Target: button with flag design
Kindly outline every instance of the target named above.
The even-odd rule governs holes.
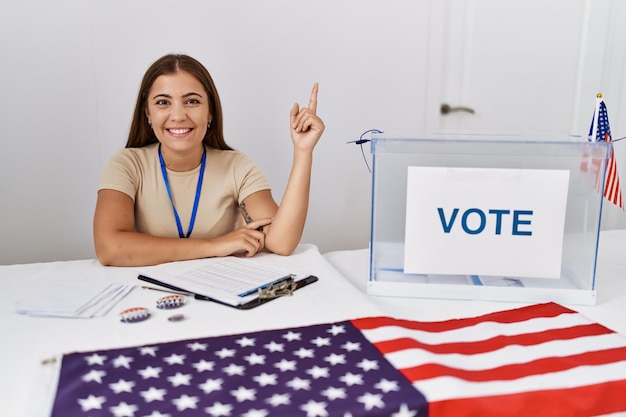
[[[135,307],[124,310],[120,314],[120,321],[128,323],[132,323],[144,321],[150,317],[150,313],[148,309],[144,307]]]
[[[161,298],[157,300],[157,308],[162,309],[171,309],[180,307],[185,304],[185,298],[180,295],[170,295]]]

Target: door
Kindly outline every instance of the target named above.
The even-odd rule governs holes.
[[[439,106],[430,109],[438,125],[432,127],[438,130],[486,131],[502,133],[580,133],[580,125],[573,121],[583,115],[587,124],[591,120],[596,92],[589,93],[587,97],[582,97],[582,90],[591,78],[597,75],[589,66],[600,67],[589,47],[604,48],[607,24],[590,27],[597,20],[607,22],[609,7],[590,7],[590,2],[583,0],[524,0],[448,0],[433,3],[433,13],[439,14],[444,23],[437,36],[441,37],[444,49],[434,55],[441,64],[440,74],[432,74],[431,80],[440,79],[432,88],[432,97]],[[441,113],[441,105],[447,105],[452,111]]]
[[[554,134],[586,137],[594,111],[596,94],[601,92],[607,105],[614,139],[626,136],[626,31],[623,23],[626,19],[626,2],[618,0],[445,0],[431,2],[431,22],[441,22],[432,26],[429,56],[429,79],[427,93],[429,130],[442,131],[483,132],[507,134]],[[609,204],[604,204],[603,228],[626,228],[626,217],[622,211]],[[618,168],[624,185],[626,171],[626,140],[614,145]]]

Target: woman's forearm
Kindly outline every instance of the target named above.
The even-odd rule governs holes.
[[[312,152],[301,152],[295,151],[294,159],[288,182],[282,200],[269,228],[265,242],[266,248],[272,252],[283,255],[290,255],[300,242],[306,220],[309,202],[310,186],[312,163]]]

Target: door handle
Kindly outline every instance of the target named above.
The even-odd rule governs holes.
[[[448,113],[455,112],[467,112],[472,114],[476,113],[475,112],[472,108],[460,106],[458,107],[452,107],[446,103],[443,103],[440,108],[440,113],[443,115],[447,115]]]

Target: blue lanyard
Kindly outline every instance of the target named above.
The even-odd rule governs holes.
[[[206,162],[206,148],[203,152],[200,171],[196,191],[193,208],[188,231],[186,235],[183,232],[182,226],[179,215],[175,207],[172,197],[166,169],[161,150],[161,145],[159,144],[158,152],[162,175],[164,180],[165,185],[173,210],[180,238],[187,238],[190,236],[194,226],[201,190]]]

